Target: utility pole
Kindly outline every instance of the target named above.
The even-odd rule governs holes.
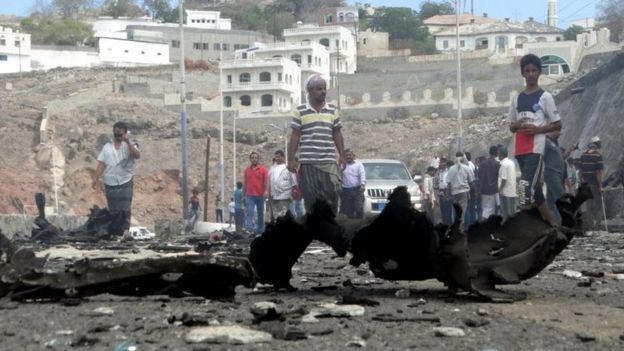
[[[225,213],[225,207],[224,209],[225,199],[225,189],[224,191],[225,186],[224,157],[224,146],[223,142],[224,136],[223,105],[222,80],[223,70],[222,72],[223,56],[223,41],[220,44],[220,51],[219,74],[219,85],[220,107],[220,133],[219,137],[220,151],[220,189],[221,207],[222,213]]]
[[[179,18],[180,40],[180,68],[181,84],[180,91],[181,109],[180,113],[182,162],[182,201],[183,217],[188,219],[188,203],[189,199],[188,188],[188,167],[187,144],[187,120],[186,97],[185,66],[185,54],[183,22],[184,17],[183,12],[183,6],[184,0],[179,0]]]
[[[463,129],[462,122],[463,124],[462,111],[462,105],[461,72],[460,44],[459,25],[460,8],[459,4],[459,0],[455,0],[456,2],[456,44],[457,66],[457,120],[458,126],[457,149],[458,151],[463,152]]]
[[[334,78],[337,94],[337,105],[339,111],[341,109],[340,94],[339,86],[338,81],[338,75],[340,67],[340,44],[341,40],[339,38],[337,48],[336,73]]]
[[[205,165],[204,194],[204,202],[203,221],[206,222],[208,221],[208,205],[209,183],[209,170],[210,148],[210,143],[211,139],[209,135],[207,138],[206,153]]]

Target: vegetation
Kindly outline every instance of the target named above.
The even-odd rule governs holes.
[[[575,41],[577,35],[582,33],[584,32],[584,28],[580,26],[574,25],[573,25],[564,31],[564,39],[567,40],[571,40]]]
[[[609,29],[611,33],[611,41],[618,42],[624,41],[624,0],[602,0],[597,4],[599,27],[605,27]]]

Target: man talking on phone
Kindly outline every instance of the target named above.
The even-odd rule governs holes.
[[[138,148],[138,144],[130,142],[128,128],[124,122],[118,122],[113,125],[113,141],[106,143],[102,149],[97,159],[98,163],[92,182],[92,188],[96,190],[100,189],[100,178],[102,178],[105,187],[105,191],[108,209],[112,214],[118,215],[123,222],[121,233],[110,233],[115,235],[119,235],[123,234],[123,239],[128,238],[130,225],[133,190],[133,173],[134,161],[140,158],[140,152]]]

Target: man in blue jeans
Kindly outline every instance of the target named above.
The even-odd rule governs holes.
[[[255,234],[260,236],[264,231],[264,210],[265,199],[268,198],[268,184],[269,178],[267,169],[263,165],[259,163],[259,154],[253,151],[250,155],[250,165],[244,170],[244,186],[243,193],[245,197],[246,208],[247,212],[245,229],[250,234],[254,233],[253,223],[254,221],[254,210],[257,210],[257,214]]]

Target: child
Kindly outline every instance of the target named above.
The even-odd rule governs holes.
[[[230,228],[232,225],[232,221],[235,216],[235,203],[233,198],[232,196],[230,203],[228,204],[229,214],[229,218],[228,223]]]
[[[237,234],[242,234],[244,223],[244,216],[245,218],[243,207],[243,193],[242,189],[244,184],[240,181],[236,183],[236,188],[233,195],[234,206],[235,214],[234,218],[235,220],[235,229]]]
[[[515,156],[521,169],[520,192],[519,196],[520,205],[528,206],[533,198],[543,219],[552,225],[556,225],[556,220],[546,203],[540,182],[544,166],[543,157],[547,141],[546,134],[561,130],[561,120],[552,95],[539,87],[538,82],[542,67],[540,58],[531,53],[522,57],[520,64],[521,68],[521,73],[525,80],[526,85],[525,90],[512,100],[508,116],[511,132],[515,133]]]

